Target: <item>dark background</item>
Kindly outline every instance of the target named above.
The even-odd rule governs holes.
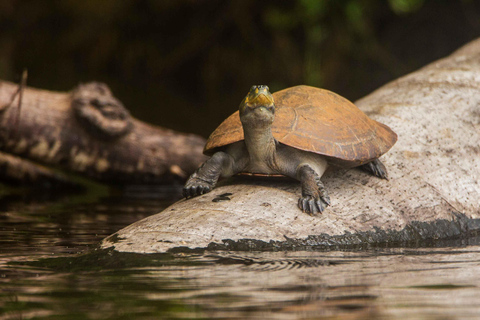
[[[206,136],[224,119],[235,110],[252,84],[268,84],[272,91],[299,84],[307,84],[330,89],[352,100],[362,97],[387,82],[447,55],[464,44],[480,36],[480,0],[394,0],[384,1],[362,0],[305,0],[289,1],[267,0],[258,1],[248,0],[221,1],[213,0],[64,0],[50,1],[0,0],[0,79],[18,81],[24,67],[29,71],[28,85],[40,88],[67,91],[79,83],[93,80],[106,82],[135,117],[154,124]]]

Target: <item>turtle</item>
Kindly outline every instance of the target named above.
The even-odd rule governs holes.
[[[335,93],[325,89],[302,85],[289,88],[271,94],[267,85],[257,85],[252,87],[240,104],[239,110],[226,119],[210,136],[205,145],[204,154],[211,156],[188,179],[183,189],[183,193],[186,199],[210,192],[215,186],[219,178],[244,173],[255,175],[280,175],[290,177],[300,181],[302,189],[301,196],[298,201],[298,206],[303,212],[313,215],[320,215],[331,202],[321,178],[329,165],[346,168],[358,167],[378,178],[388,179],[386,167],[378,158],[392,147],[397,140],[397,135],[389,127],[370,118],[350,101]]]

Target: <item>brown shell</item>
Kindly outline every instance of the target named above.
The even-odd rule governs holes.
[[[323,155],[329,157],[331,162],[345,166],[355,166],[376,159],[389,150],[396,143],[397,135],[387,126],[371,119],[352,103],[346,99],[330,91],[307,86],[297,86],[279,91],[273,94],[276,107],[275,118],[272,128],[273,135],[280,143],[299,149]],[[219,148],[244,139],[242,125],[237,111],[225,120],[210,136],[203,152],[208,155],[212,154]]]

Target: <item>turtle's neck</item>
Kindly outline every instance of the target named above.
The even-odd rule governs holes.
[[[263,173],[271,173],[266,171],[270,171],[272,167],[271,165],[274,161],[274,156],[276,145],[275,140],[272,134],[271,126],[263,127],[250,126],[244,124],[243,127],[246,147],[249,154],[251,169]]]

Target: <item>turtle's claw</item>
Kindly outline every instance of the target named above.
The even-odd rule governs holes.
[[[316,200],[321,203],[322,203],[322,202],[326,204],[324,207],[325,209],[326,207],[331,205],[330,198],[328,195],[329,194],[324,193],[321,198],[321,200]]]
[[[210,192],[212,188],[208,183],[204,181],[199,179],[194,178],[189,180],[183,189],[183,194],[185,198],[189,198],[201,195]]]
[[[186,199],[187,198],[191,197],[191,187],[184,187],[183,190],[183,195]]]
[[[308,199],[306,198],[300,198],[298,204],[300,209],[304,212],[309,213],[310,211],[309,205],[308,203]]]
[[[207,193],[211,191],[211,188],[208,186],[201,185],[197,187],[197,195],[201,195]]]
[[[316,202],[315,202],[317,207],[319,211],[319,213],[322,213],[329,204],[328,202],[324,202],[320,200],[316,200]]]
[[[306,196],[308,197],[303,197],[299,199],[298,204],[299,207],[303,212],[308,213],[312,215],[316,215],[321,214],[330,203],[329,199],[319,198],[314,198],[310,196]]]

